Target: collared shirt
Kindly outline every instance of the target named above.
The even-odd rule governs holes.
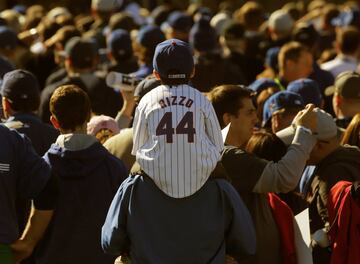
[[[322,64],[321,67],[324,70],[331,72],[335,79],[340,73],[341,73],[345,71],[356,71],[358,66],[359,61],[356,58],[340,54],[336,58],[332,60]]]

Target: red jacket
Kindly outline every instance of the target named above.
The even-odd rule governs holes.
[[[293,214],[291,210],[279,197],[272,193],[268,193],[268,198],[269,204],[272,210],[272,214],[277,225],[279,232],[281,240],[282,256],[282,264],[296,264],[297,262],[295,244],[295,238],[293,224],[294,218]]]
[[[331,225],[329,233],[333,249],[331,257],[331,264],[347,264],[360,263],[360,208],[353,199],[350,192],[352,183],[345,181],[341,181],[334,185],[329,194],[328,202],[329,220]]]

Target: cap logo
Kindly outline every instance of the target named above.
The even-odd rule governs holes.
[[[184,74],[172,74],[167,76],[169,77],[167,78],[172,79],[185,79],[186,77],[186,75]]]

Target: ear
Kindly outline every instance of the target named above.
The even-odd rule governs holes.
[[[60,130],[60,126],[58,121],[55,116],[51,115],[50,117],[50,121],[54,127],[55,128],[58,130]]]
[[[190,76],[190,78],[193,78],[195,75],[195,67],[193,67],[192,72]]]
[[[273,114],[271,118],[271,126],[273,131],[276,131],[279,126],[280,121],[279,116],[278,114]]]
[[[11,111],[11,105],[9,101],[6,97],[2,97],[2,105],[4,113],[7,113]]]
[[[153,74],[157,80],[161,80],[160,75],[156,70],[153,70]]]
[[[342,104],[343,100],[343,98],[339,95],[335,94],[333,95],[334,97],[334,101],[336,106],[340,106]]]
[[[228,113],[224,113],[222,117],[222,120],[224,124],[224,126],[227,126],[231,121],[231,115]]]

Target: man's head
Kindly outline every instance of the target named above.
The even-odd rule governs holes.
[[[255,94],[256,103],[257,107],[257,113],[260,124],[262,122],[262,118],[264,105],[267,99],[272,95],[280,91],[280,89],[278,85],[274,80],[267,78],[260,78],[255,81],[249,85],[249,87]]]
[[[154,25],[147,25],[140,28],[136,40],[134,43],[134,49],[137,56],[141,63],[143,63],[151,65],[153,58],[156,46],[160,43],[165,40],[165,36],[159,27]]]
[[[316,138],[317,142],[312,151],[309,158],[308,163],[310,165],[316,165],[340,146],[340,138],[341,133],[337,127],[335,122],[331,115],[322,110],[318,108],[313,109],[317,116],[317,127],[316,131],[312,131]],[[290,145],[294,137],[296,129],[296,125],[293,124],[288,127],[276,133],[276,134],[286,145]]]
[[[170,14],[167,20],[166,37],[168,39],[179,39],[184,41],[188,41],[189,33],[190,30],[192,26],[192,18],[188,15],[185,13],[178,11],[174,11],[174,12]]]
[[[189,80],[194,74],[194,62],[191,49],[188,43],[175,39],[171,39],[163,42],[157,45],[154,56],[153,61],[154,74],[156,78],[161,80],[163,84],[172,85],[187,84]]]
[[[289,82],[302,78],[306,78],[312,73],[313,67],[313,56],[307,48],[301,44],[297,42],[291,42],[282,46],[279,52],[278,58],[279,68],[279,76]]]
[[[302,98],[305,105],[309,104],[313,104],[317,107],[318,107],[322,108],[323,102],[321,92],[318,83],[315,81],[310,79],[302,78],[304,79],[299,79],[288,84],[287,89],[287,91],[293,92],[299,94]]]
[[[360,47],[360,32],[358,28],[351,26],[347,26],[349,27],[340,28],[337,30],[336,37],[336,45],[338,52],[339,53],[347,55],[356,57],[356,59],[359,55]]]
[[[245,27],[241,24],[238,22],[234,21],[230,22],[225,25],[221,35],[220,40],[221,44],[227,47],[230,51],[234,52],[243,53],[245,52],[246,45],[245,32]]]
[[[248,31],[258,31],[265,19],[265,14],[263,6],[259,3],[254,1],[247,1],[241,8],[236,11],[235,10],[234,16],[236,20],[243,24]]]
[[[3,109],[5,117],[8,117],[18,112],[25,113],[35,112],[38,108],[40,103],[40,91],[38,82],[35,76],[31,73],[27,71],[23,70],[15,70],[5,74],[3,80],[1,88],[2,101]]]
[[[268,20],[268,27],[271,39],[275,41],[280,39],[284,39],[290,36],[291,33],[294,25],[294,21],[290,14],[287,11],[279,9],[281,10],[277,10],[271,14]]]
[[[84,72],[93,71],[98,61],[98,50],[97,43],[93,40],[87,39],[83,39],[79,37],[73,37],[66,43],[65,48],[65,66],[69,74],[70,73],[80,73]]]
[[[351,117],[360,112],[360,74],[354,72],[348,71],[342,73],[338,75],[335,81],[334,86],[329,87],[325,90],[325,94],[329,96],[329,95],[333,95],[333,108],[337,118],[344,118]]]
[[[15,50],[18,45],[18,39],[16,34],[13,30],[8,27],[4,26],[0,26],[0,55],[5,57],[10,60],[12,60],[15,54]]]
[[[215,30],[210,24],[209,18],[207,17],[202,17],[193,25],[190,31],[189,36],[189,42],[192,47],[196,52],[203,53],[211,52],[215,50],[218,44],[218,38],[217,34]]]
[[[107,44],[110,57],[114,59],[117,62],[119,62],[130,59],[133,55],[132,42],[130,36],[130,34],[126,31],[122,29],[117,29],[111,33],[107,40]]]
[[[296,115],[304,106],[303,100],[299,94],[294,93],[286,91],[282,91],[272,95],[270,98],[268,98],[264,105],[263,114],[263,127],[271,128],[274,133],[290,125],[293,119]]]
[[[90,100],[87,94],[81,89],[75,85],[65,85],[57,88],[51,97],[50,102],[50,109],[51,115],[50,120],[54,127],[59,130],[63,134],[67,133],[80,132],[86,133],[86,129],[88,121],[90,120],[91,110]]]
[[[208,93],[208,97],[213,106],[219,121],[221,128],[223,128],[231,123],[226,143],[229,144],[240,147],[244,147],[244,146],[250,138],[253,132],[253,130],[258,120],[255,106],[254,105],[251,90],[245,87],[236,85],[222,85],[215,88]]]

